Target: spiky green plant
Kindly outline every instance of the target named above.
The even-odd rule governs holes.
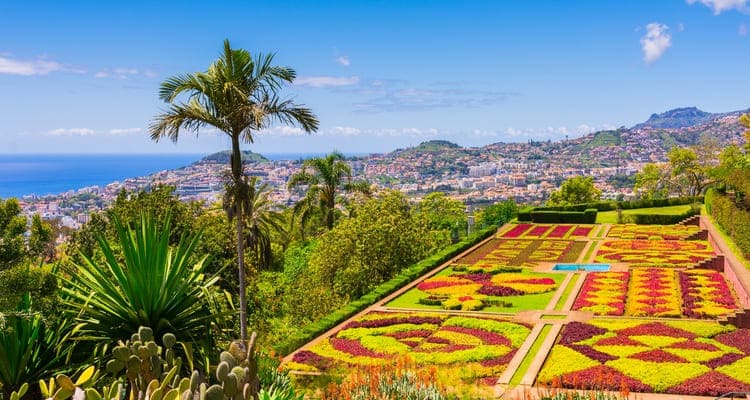
[[[82,331],[82,338],[96,340],[104,344],[129,338],[132,332],[143,326],[150,327],[158,338],[168,331],[177,332],[189,342],[203,342],[211,338],[211,328],[220,318],[215,318],[221,311],[221,296],[217,296],[214,286],[219,277],[204,275],[206,256],[200,258],[195,262],[194,251],[202,236],[200,232],[194,235],[183,234],[177,246],[170,248],[169,241],[171,221],[170,215],[161,223],[151,216],[142,214],[140,222],[133,227],[126,226],[117,218],[113,216],[113,223],[117,233],[116,243],[109,243],[103,236],[97,237],[99,248],[105,261],[98,264],[93,258],[83,255],[83,262],[74,266],[63,278],[63,291],[66,306],[77,315],[77,319],[86,324]]]
[[[26,383],[33,382],[56,371],[64,369],[66,358],[73,348],[72,342],[67,339],[76,332],[78,327],[72,325],[70,319],[63,318],[56,321],[51,321],[49,326],[45,325],[41,314],[33,312],[30,294],[25,294],[19,303],[15,313],[3,315],[0,324],[0,398],[9,398],[11,392],[18,390]]]

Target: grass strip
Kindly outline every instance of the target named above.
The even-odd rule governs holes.
[[[622,210],[623,217],[631,214],[654,215],[679,215],[691,210],[691,204],[681,205],[659,207],[643,208]],[[611,223],[615,224],[618,223],[617,218],[617,210],[598,212],[596,223]]]
[[[570,280],[565,288],[561,297],[559,298],[557,303],[554,308],[555,311],[561,311],[566,303],[568,298],[582,276],[582,274],[576,273],[574,277]]]
[[[599,240],[592,240],[588,250],[587,251],[583,259],[582,258],[582,263],[588,263],[592,262],[594,252],[599,243]]]
[[[567,316],[565,315],[559,315],[545,314],[547,315],[542,315],[541,318],[543,320],[561,320],[567,318]]]
[[[518,368],[515,372],[510,381],[510,385],[519,385],[529,367],[535,358],[548,334],[552,327],[552,324],[545,324]]]

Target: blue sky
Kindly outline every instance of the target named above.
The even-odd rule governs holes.
[[[218,56],[224,38],[252,52],[275,52],[277,63],[295,68],[300,78],[284,92],[313,109],[321,121],[320,132],[307,136],[290,127],[277,127],[258,134],[250,149],[261,152],[382,152],[432,139],[444,139],[471,146],[503,141],[573,137],[595,130],[642,122],[652,113],[683,106],[697,106],[707,111],[719,112],[750,108],[747,67],[750,63],[750,0],[576,1],[392,1],[344,2],[304,1],[171,2],[21,1],[7,0],[0,4],[0,132],[0,153],[159,153],[168,152],[207,153],[229,147],[226,138],[218,133],[185,134],[178,144],[150,142],[145,128],[164,105],[157,99],[158,84],[170,75],[204,70]]]

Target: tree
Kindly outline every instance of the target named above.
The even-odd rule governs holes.
[[[254,58],[245,49],[232,49],[228,40],[224,40],[224,50],[219,59],[212,63],[206,72],[174,76],[163,82],[158,96],[169,105],[169,109],[156,117],[150,128],[151,138],[156,141],[166,136],[176,143],[181,131],[190,131],[198,134],[202,128],[213,127],[226,134],[231,140],[230,172],[233,186],[234,210],[231,215],[236,220],[237,254],[239,285],[239,303],[240,335],[243,340],[247,340],[244,252],[244,218],[250,190],[248,182],[243,179],[244,174],[240,146],[241,142],[250,143],[254,142],[254,134],[274,123],[300,126],[304,131],[310,133],[317,130],[319,122],[311,110],[279,96],[279,92],[284,84],[293,83],[297,73],[291,68],[273,65],[273,54],[265,55],[259,54]],[[178,97],[184,94],[188,96],[187,102],[178,102]]]
[[[698,196],[702,194],[708,186],[715,183],[710,177],[713,165],[709,164],[716,160],[715,154],[711,154],[710,150],[704,147],[692,148],[684,148],[674,147],[667,154],[671,168],[671,174],[674,184],[683,195],[694,196]]]
[[[259,270],[265,269],[272,261],[272,233],[277,232],[283,232],[283,219],[282,214],[274,210],[274,205],[268,196],[269,186],[259,182],[257,177],[253,176],[247,181],[249,190],[246,203],[243,207],[245,211],[246,246],[250,249],[255,264]],[[239,196],[232,193],[235,189],[229,183],[226,190],[224,204],[229,214],[238,208],[233,203]]]
[[[639,194],[642,199],[658,199],[668,197],[670,183],[669,178],[670,174],[668,170],[653,163],[649,163],[644,166],[642,171],[637,173],[635,177],[635,183],[634,188]]]
[[[463,201],[452,199],[442,192],[433,192],[428,194],[418,203],[417,207],[418,215],[426,221],[427,227],[431,230],[445,230],[449,231],[457,229],[463,231],[467,228],[467,216],[465,211],[466,207]]]
[[[500,226],[506,223],[516,216],[518,211],[518,208],[516,204],[513,200],[507,200],[486,207],[478,213],[477,219],[482,226]]]
[[[25,240],[23,235],[26,231],[26,220],[21,214],[21,209],[16,199],[12,198],[4,201],[0,198],[0,271],[9,269],[14,266],[18,265],[23,261],[26,256]]]
[[[552,192],[547,204],[552,206],[561,205],[566,205],[590,203],[599,199],[601,195],[601,190],[597,189],[594,185],[592,177],[577,176],[568,179],[564,181],[558,190]]]
[[[390,190],[368,200],[358,208],[356,216],[343,220],[319,237],[317,245],[309,257],[309,265],[303,270],[294,272],[295,281],[287,292],[286,304],[293,304],[293,319],[301,324],[310,321],[351,300],[358,298],[392,277],[404,268],[420,260],[437,249],[449,243],[447,238],[432,234],[420,221],[404,194]]]
[[[312,216],[312,213],[317,211],[321,213],[325,227],[330,231],[333,227],[336,219],[335,211],[338,191],[352,191],[364,193],[369,193],[369,185],[365,182],[351,182],[351,168],[345,161],[345,157],[339,152],[334,152],[324,157],[318,157],[305,160],[301,171],[292,175],[289,180],[288,185],[289,189],[304,185],[308,186],[305,197],[294,206],[294,214],[299,215],[303,228]]]

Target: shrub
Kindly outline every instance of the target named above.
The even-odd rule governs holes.
[[[531,220],[535,223],[568,223],[591,224],[595,223],[596,221],[597,210],[593,208],[589,208],[582,211],[553,211],[549,210],[533,211],[530,212]]]
[[[734,242],[746,258],[750,256],[750,212],[738,208],[727,196],[720,194],[714,190],[709,190],[706,196],[706,207],[707,211],[714,219],[722,229]]]

